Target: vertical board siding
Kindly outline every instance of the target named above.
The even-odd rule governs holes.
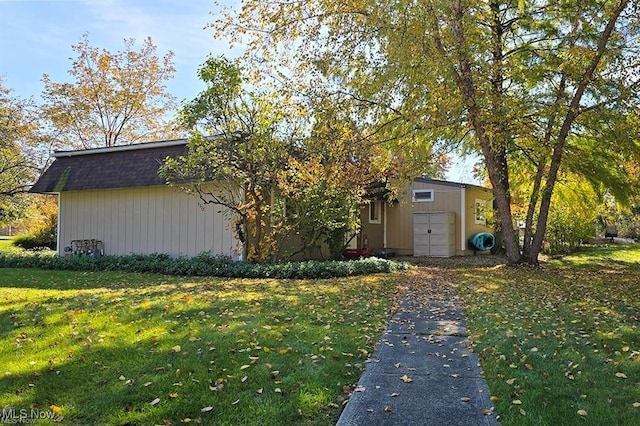
[[[197,198],[168,187],[143,187],[139,188],[61,192],[60,197],[60,225],[59,229],[60,253],[64,254],[64,248],[71,245],[71,240],[94,239],[103,241],[105,253],[110,255],[164,253],[174,256],[194,256],[207,250],[217,255],[237,256],[237,243],[228,220],[224,218],[219,206],[210,205],[202,209]]]
[[[459,250],[458,246],[461,238],[460,215],[460,188],[450,185],[444,185],[433,182],[414,181],[406,186],[403,192],[399,194],[400,202],[389,207],[387,215],[388,219],[388,247],[398,249],[399,254],[413,254],[413,213],[444,212],[455,212],[455,235],[456,249]],[[412,202],[412,190],[429,189],[434,190],[434,200],[427,202]]]
[[[363,241],[366,235],[368,249],[384,248],[384,226],[383,224],[386,219],[384,216],[384,208],[381,207],[381,224],[374,223],[370,223],[370,216],[369,205],[365,204],[361,210],[360,217],[361,228],[358,240],[358,248],[363,248]]]
[[[476,187],[467,189],[467,197],[466,210],[467,214],[466,219],[467,233],[469,238],[479,232],[493,232],[493,227],[475,223],[475,199],[484,199],[487,203],[487,210],[490,211],[492,203],[492,195],[491,191],[480,188],[474,188]]]

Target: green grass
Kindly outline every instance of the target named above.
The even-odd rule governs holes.
[[[4,236],[0,236],[0,251],[5,250],[12,246],[13,237]]]
[[[399,277],[386,275],[326,280],[281,280],[180,278],[160,275],[107,272],[46,271],[33,269],[0,269],[0,406],[18,411],[35,409],[39,413],[62,415],[65,424],[151,425],[193,423],[230,425],[247,424],[281,425],[292,424],[334,425],[346,396],[343,386],[356,384],[367,356],[385,325]],[[48,424],[54,421],[44,420],[38,424]]]
[[[466,304],[466,313],[473,339],[489,384],[499,417],[503,425],[636,425],[640,416],[640,245],[595,249],[544,264],[541,269],[495,267],[473,268],[451,268],[462,298]]]
[[[151,425],[156,424],[283,424],[334,425],[346,395],[342,387],[356,383],[367,355],[383,329],[401,274],[323,280],[213,279],[113,272],[46,271],[34,269],[0,269],[0,407],[51,413],[53,407],[67,424]],[[443,262],[437,272],[456,283],[465,306],[470,332],[488,381],[502,425],[636,425],[640,414],[640,245],[604,247],[547,262],[539,269],[480,265],[465,261]]]

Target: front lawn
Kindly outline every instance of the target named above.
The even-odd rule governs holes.
[[[502,266],[466,268],[452,266],[448,269],[458,286],[461,298],[466,302],[466,313],[473,339],[494,399],[497,413],[503,425],[637,425],[640,418],[640,246],[632,246],[601,248],[546,263],[541,269],[509,268]]]
[[[369,353],[385,327],[399,275],[383,275],[325,280],[213,279],[113,272],[79,272],[0,268],[0,402],[5,414],[62,418],[65,424],[88,424],[139,425],[196,423],[229,425],[248,424],[280,425],[295,424],[335,425],[348,391],[357,382]],[[38,424],[49,424],[55,420],[43,420]]]
[[[0,251],[5,250],[10,247],[12,246],[12,237],[4,236],[0,236]]]

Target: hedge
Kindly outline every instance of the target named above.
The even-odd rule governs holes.
[[[7,251],[0,253],[0,268],[34,268],[56,270],[141,272],[189,276],[207,276],[245,278],[284,278],[307,279],[341,277],[380,273],[386,273],[409,269],[409,263],[371,257],[355,260],[325,261],[308,261],[273,263],[256,263],[235,261],[228,257],[203,254],[190,258],[186,257],[174,258],[166,254],[157,254],[141,255],[135,254],[119,256],[59,256],[52,252]]]

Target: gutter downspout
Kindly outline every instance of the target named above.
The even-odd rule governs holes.
[[[460,207],[461,227],[460,225],[461,239],[460,241],[461,245],[460,249],[463,253],[466,249],[466,187],[461,185],[461,192],[460,190],[461,197],[460,201],[461,205]]]
[[[383,200],[383,248],[387,249],[387,202]]]
[[[60,206],[61,208],[61,192],[57,194],[58,198],[57,199],[57,213],[58,211],[57,220],[57,225],[56,234],[57,241],[56,248],[58,255],[59,256],[64,254],[61,250],[61,216],[62,218]]]

